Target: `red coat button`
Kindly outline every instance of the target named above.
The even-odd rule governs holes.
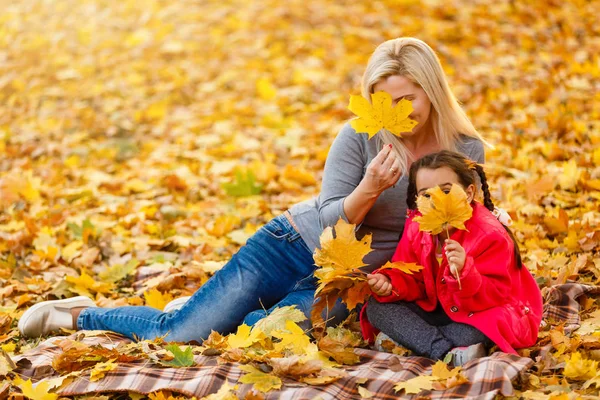
[[[443,284],[447,283],[446,282],[445,278],[441,278],[441,283]]]
[[[450,309],[450,311],[456,313],[454,312],[458,312],[458,307],[456,306],[452,306]]]

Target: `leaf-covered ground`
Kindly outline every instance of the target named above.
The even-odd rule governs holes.
[[[15,325],[25,308],[47,298],[85,294],[102,306],[149,304],[160,308],[172,298],[193,293],[261,225],[296,202],[318,193],[328,147],[340,127],[352,114],[347,110],[349,94],[358,94],[360,78],[372,49],[384,40],[400,36],[417,36],[437,50],[454,90],[476,127],[496,147],[485,154],[495,201],[512,214],[525,261],[543,287],[572,281],[595,284],[600,281],[600,36],[600,2],[579,0],[518,2],[502,0],[454,1],[247,0],[162,1],[154,0],[23,0],[3,2],[0,14],[0,346],[11,357],[37,345],[20,337]],[[597,392],[600,354],[600,302],[597,297],[583,300],[583,327],[570,338],[562,335],[560,326],[540,333],[540,345],[552,343],[551,352],[538,359],[522,389],[530,399],[572,399]],[[134,276],[169,270],[170,279],[147,279],[132,288]],[[185,348],[171,353],[175,362],[185,362]],[[30,397],[49,395],[41,389]],[[12,384],[28,391],[24,382]],[[535,347],[523,354],[539,354]]]

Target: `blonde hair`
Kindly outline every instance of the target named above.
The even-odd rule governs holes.
[[[461,134],[479,139],[485,144],[490,146],[475,129],[456,99],[449,86],[437,55],[426,43],[418,39],[410,37],[402,37],[386,41],[378,46],[371,56],[362,79],[362,94],[370,103],[375,84],[392,75],[402,75],[417,84],[424,90],[431,102],[432,108],[429,116],[431,120],[436,139],[442,149],[456,151],[456,142]],[[402,139],[383,129],[378,135],[379,149],[383,145],[391,144],[400,157],[401,168],[404,174],[407,170],[409,152]]]

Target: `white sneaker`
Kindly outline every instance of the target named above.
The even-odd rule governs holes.
[[[18,324],[18,328],[22,335],[26,337],[39,337],[60,329],[60,328],[73,329],[73,319],[70,310],[77,307],[94,307],[97,305],[90,298],[83,296],[70,298],[61,300],[44,301],[36,304],[29,308],[20,318]]]
[[[448,353],[446,357],[452,356],[452,362],[455,367],[464,365],[469,361],[487,356],[487,351],[483,343],[479,343],[466,347],[457,347],[453,349]]]
[[[163,312],[169,313],[180,309],[191,297],[192,296],[184,296],[173,300],[165,305]]]

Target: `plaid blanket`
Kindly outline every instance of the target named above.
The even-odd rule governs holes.
[[[91,382],[89,376],[83,375],[61,389],[60,394],[65,396],[91,393],[132,391],[145,394],[164,389],[200,398],[216,392],[226,381],[235,385],[242,374],[236,363],[218,364],[216,357],[195,356],[196,366],[188,368],[168,368],[158,367],[145,361],[121,364],[99,381]],[[375,394],[374,399],[395,399],[400,397],[393,390],[394,384],[421,375],[429,375],[434,361],[420,357],[400,357],[390,354],[363,349],[355,349],[363,361],[359,364],[346,368],[347,376],[331,384],[323,386],[311,386],[286,379],[281,390],[267,393],[265,399],[305,399],[309,398],[332,399],[353,399],[360,398],[358,391],[359,382],[367,381],[362,386]],[[487,357],[472,361],[464,367],[464,375],[468,378],[468,382],[447,390],[422,392],[418,395],[405,395],[401,398],[447,399],[452,398],[477,399],[493,399],[499,394],[506,396],[513,394],[512,381],[534,363],[532,359],[498,352]],[[547,323],[554,323],[559,320],[579,326],[579,305],[576,299],[582,295],[600,293],[600,287],[570,283],[551,288],[545,295],[544,317]],[[25,378],[29,377],[36,381],[57,376],[51,366],[53,358],[63,351],[54,343],[61,338],[53,337],[43,342],[36,348],[16,358],[15,361],[26,359],[30,362],[18,363],[25,366],[16,371]],[[107,347],[114,347],[117,343],[130,341],[112,332],[96,336],[85,337],[80,341],[89,345],[100,344]],[[240,384],[237,393],[241,399],[252,389],[250,384]],[[397,365],[390,370],[390,361]]]

